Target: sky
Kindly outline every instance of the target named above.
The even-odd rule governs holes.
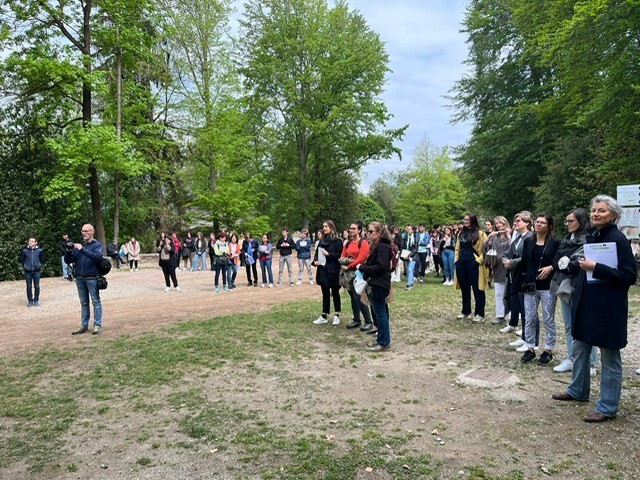
[[[457,146],[466,142],[471,132],[471,124],[450,124],[454,111],[447,107],[448,101],[444,96],[448,94],[456,80],[460,79],[466,68],[463,64],[468,52],[465,35],[460,32],[467,0],[347,0],[351,7],[360,11],[373,31],[377,32],[385,43],[390,59],[389,67],[392,71],[388,77],[386,90],[382,97],[389,111],[394,117],[388,125],[391,129],[409,125],[402,142],[398,144],[402,151],[402,162],[397,157],[366,165],[361,187],[365,192],[373,181],[389,172],[403,170],[410,164],[415,149],[425,136],[435,146]]]

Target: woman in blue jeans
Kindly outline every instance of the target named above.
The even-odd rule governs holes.
[[[627,345],[628,303],[628,290],[637,281],[637,265],[628,240],[617,227],[622,211],[616,200],[606,195],[600,195],[591,200],[591,221],[594,228],[590,230],[584,250],[584,255],[578,258],[580,269],[578,282],[572,296],[572,307],[574,318],[572,327],[573,341],[573,362],[572,381],[566,390],[552,395],[554,400],[588,402],[590,395],[590,354],[594,347],[600,347],[601,363],[600,397],[595,404],[595,409],[584,416],[583,420],[587,422],[602,422],[615,418],[619,407],[622,385],[622,363],[620,350]],[[600,252],[606,248],[615,250],[615,255],[604,256],[596,261],[593,257],[598,250],[587,248],[592,243],[601,244]]]
[[[389,319],[386,308],[386,302],[391,290],[391,240],[388,230],[379,222],[372,222],[368,229],[368,238],[371,243],[369,255],[365,263],[357,266],[368,283],[367,290],[367,295],[375,315],[378,330],[376,342],[367,345],[369,351],[376,352],[388,351],[390,347],[390,334]]]
[[[272,288],[274,283],[272,269],[272,260],[273,246],[270,242],[267,234],[262,235],[262,242],[258,248],[259,258],[262,274],[262,283],[261,288],[264,288],[267,283],[267,273],[268,275],[268,287]]]
[[[444,280],[443,285],[448,286],[453,286],[454,271],[455,267],[454,263],[455,253],[455,239],[453,236],[451,226],[445,226],[443,235],[439,245],[441,259],[443,264],[443,272]]]

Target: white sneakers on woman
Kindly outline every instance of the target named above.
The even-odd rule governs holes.
[[[500,333],[504,334],[513,332],[517,330],[517,328],[515,327],[510,325],[506,325],[506,326],[500,329],[499,330]]]
[[[318,325],[323,324],[327,324],[329,320],[321,315],[315,320],[311,323]],[[332,325],[336,326],[340,324],[340,320],[339,316],[335,315],[332,321]]]
[[[562,373],[572,371],[573,367],[573,361],[567,358],[563,360],[560,364],[552,369],[556,372]]]

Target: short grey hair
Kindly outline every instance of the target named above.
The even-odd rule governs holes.
[[[607,204],[609,211],[615,215],[613,223],[617,224],[619,222],[620,218],[623,213],[623,210],[618,203],[616,199],[608,195],[602,195],[598,195],[593,198],[590,204],[592,208],[595,203],[603,203]]]

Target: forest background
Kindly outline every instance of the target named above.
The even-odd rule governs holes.
[[[469,44],[468,71],[451,89],[452,122],[467,121],[474,126],[467,144],[437,147],[437,140],[425,138],[403,170],[375,181],[367,193],[358,191],[360,176],[372,162],[400,154],[397,144],[407,128],[388,129],[390,115],[382,99],[390,62],[383,42],[361,14],[340,0],[250,0],[234,13],[235,2],[187,0],[2,0],[0,6],[0,281],[21,277],[18,253],[29,235],[38,237],[48,253],[44,275],[59,275],[57,244],[61,232],[78,233],[81,223],[92,222],[101,241],[137,236],[143,245],[152,246],[159,231],[216,231],[222,228],[260,233],[318,227],[324,218],[333,218],[341,228],[354,219],[383,220],[390,224],[455,222],[468,210],[488,218],[498,214],[509,217],[523,207],[560,216],[578,206],[585,207],[595,193],[615,194],[617,184],[640,183],[640,0],[471,0],[460,30]],[[239,14],[241,28],[232,35],[230,15]]]

